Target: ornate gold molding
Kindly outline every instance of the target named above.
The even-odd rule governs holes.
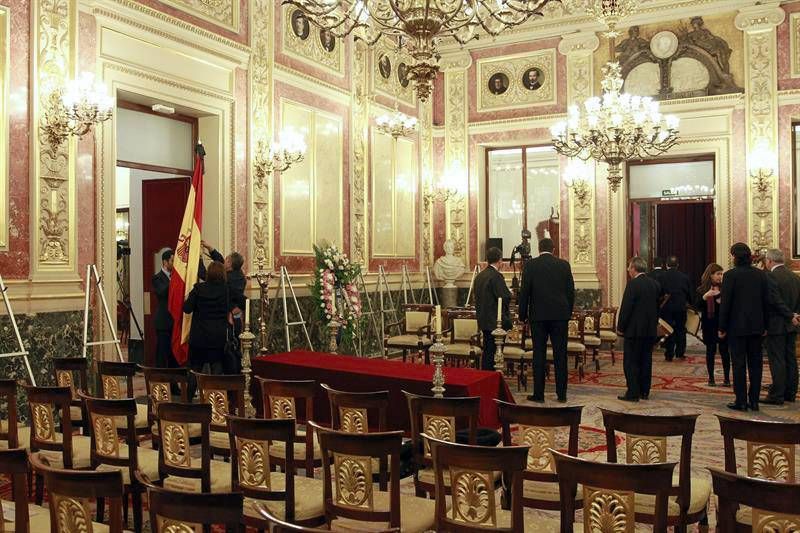
[[[57,87],[62,86],[73,76],[76,61],[77,11],[76,0],[37,0],[32,3],[33,16],[32,33],[33,73],[32,77],[33,129],[31,139],[31,160],[33,165],[31,194],[32,210],[32,270],[34,277],[45,272],[75,272],[77,264],[76,260],[77,250],[75,219],[75,172],[72,164],[75,148],[74,139],[55,148],[50,146],[42,129],[43,115],[52,91]]]
[[[422,190],[421,194],[432,191],[433,185],[433,144],[432,119],[433,107],[431,99],[420,104],[419,111],[421,171]],[[422,218],[422,265],[427,266],[432,266],[433,260],[432,237],[432,202],[422,198],[423,209]]]
[[[400,53],[386,46],[378,46],[371,51],[371,81],[373,91],[384,95],[390,98],[396,98],[400,101],[410,106],[414,106],[417,102],[413,84],[408,78],[404,78],[405,87],[401,82],[400,71],[400,64],[405,65],[406,69],[414,61],[408,54],[401,51]],[[380,62],[384,55],[388,60],[388,70],[380,70],[387,67],[385,63],[382,67]],[[383,76],[384,71],[389,77]]]
[[[477,79],[478,111],[514,109],[552,104],[556,103],[557,93],[556,54],[554,48],[482,60],[477,63]],[[528,71],[534,69],[538,71],[540,87],[534,90],[529,89],[522,83]],[[490,86],[497,75],[505,78],[507,84],[502,93],[495,92]]]
[[[368,268],[369,248],[368,237],[369,233],[367,215],[366,187],[369,165],[369,158],[368,141],[370,104],[368,90],[369,74],[367,66],[368,50],[366,44],[361,41],[356,41],[353,45],[352,67],[353,83],[352,133],[353,151],[350,213],[351,249],[351,257],[353,261],[361,265],[365,272]]]
[[[282,52],[317,68],[322,68],[342,78],[345,74],[345,40],[340,38],[333,38],[333,50],[326,50],[323,46],[321,41],[322,35],[321,30],[306,20],[307,27],[304,39],[298,36],[293,27],[295,18],[294,13],[300,10],[293,6],[282,7],[281,15],[282,27]]]
[[[239,6],[239,0],[161,0],[162,2],[175,7],[185,12],[226,28],[238,33],[239,29],[239,19],[240,15]]]

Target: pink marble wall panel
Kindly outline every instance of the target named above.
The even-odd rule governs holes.
[[[560,191],[559,235],[558,238],[559,254],[561,258],[569,258],[570,227],[569,220],[569,189],[561,185]],[[559,157],[559,170],[562,176],[568,162],[568,159],[564,157]],[[551,238],[555,238],[553,235]]]
[[[93,132],[78,141],[76,173],[76,211],[78,258],[78,272],[82,275],[85,271],[86,265],[95,263],[96,224],[95,219],[96,194],[95,187],[95,138]],[[96,57],[96,25],[95,18],[90,14],[80,11],[78,23],[78,72],[94,72]]]
[[[248,221],[249,205],[249,194],[248,185],[249,181],[247,120],[248,116],[248,74],[246,70],[237,68],[235,74],[235,93],[236,97],[235,110],[235,144],[234,163],[235,167],[234,190],[234,221],[236,228],[235,234],[236,238],[234,245],[236,249],[246,257],[249,257]]]
[[[556,51],[556,104],[544,105],[527,105],[523,108],[508,110],[494,110],[482,112],[477,112],[478,70],[478,60],[512,55],[540,50],[557,48],[560,38],[553,38],[545,40],[507,45],[495,48],[474,51],[470,52],[474,61],[468,71],[469,122],[490,121],[533,116],[566,112],[566,62],[564,56]]]
[[[214,23],[193,15],[187,12],[157,0],[136,0],[137,2],[150,8],[161,12],[206,30],[243,44],[249,44],[249,8],[250,2],[244,1],[238,1],[239,9],[239,31],[235,32]]]
[[[792,123],[800,118],[800,105],[788,105],[779,107],[778,117],[779,147],[779,202],[778,245],[788,256],[793,258],[791,262],[792,268],[796,269],[800,268],[800,259],[794,259],[798,254],[794,244],[794,239],[797,214],[795,208],[793,195],[796,191],[792,182],[795,174],[794,163],[794,138],[792,132]]]
[[[443,254],[443,244],[446,239],[446,216],[445,207],[441,202],[437,202],[433,205],[432,212],[432,240],[431,244],[433,251],[433,257],[436,258]],[[444,172],[445,158],[445,143],[443,137],[435,137],[433,140],[433,163],[434,177],[442,176]]]
[[[745,211],[737,206],[736,199],[747,199],[747,184],[746,149],[746,135],[744,110],[736,110],[733,115],[732,153],[731,170],[731,186],[730,191],[733,208],[731,215],[732,233],[732,242],[748,242],[747,216],[739,216]],[[728,259],[727,257],[717,258],[724,264]]]
[[[343,204],[342,209],[343,238],[342,249],[350,254],[350,175],[351,170],[350,149],[350,123],[351,119],[349,106],[323,98],[312,92],[280,82],[276,80],[274,94],[274,113],[276,125],[282,123],[280,99],[285,98],[316,109],[343,117],[343,148],[342,159],[343,163],[342,174],[343,178],[342,189]],[[308,272],[314,269],[314,258],[310,256],[284,256],[280,253],[281,247],[281,230],[284,219],[288,222],[290,215],[281,213],[281,176],[279,172],[274,175],[273,190],[274,231],[275,261],[276,267],[285,266],[292,272]]]
[[[29,106],[30,97],[29,84],[30,70],[29,66],[30,54],[30,0],[0,0],[0,4],[10,8],[11,29],[10,35],[9,134],[9,179],[8,188],[9,238],[8,251],[0,252],[0,273],[5,279],[20,278],[27,278],[29,273],[29,242],[30,236],[29,213],[29,179],[30,165],[29,161],[30,131]]]
[[[610,263],[609,252],[610,245],[608,237],[607,228],[609,223],[608,210],[608,197],[609,191],[607,181],[603,179],[596,180],[595,191],[595,227],[596,249],[596,265],[601,291],[601,301],[603,306],[609,306],[609,281],[608,276]]]
[[[442,126],[444,123],[445,110],[444,105],[445,98],[444,97],[444,73],[439,72],[434,81],[432,97],[433,112],[432,117],[433,124],[436,126]]]
[[[792,13],[800,11],[800,3],[795,2],[782,5],[781,7],[786,13],[786,17],[784,21],[777,29],[777,45],[778,67],[778,86],[779,90],[792,89],[800,88],[800,78],[791,79],[791,38],[790,34],[791,30],[790,15]]]

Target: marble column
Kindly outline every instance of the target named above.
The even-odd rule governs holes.
[[[753,149],[759,147],[773,155],[776,162],[778,150],[777,111],[777,49],[776,28],[784,21],[785,13],[776,2],[764,5],[754,5],[740,9],[735,19],[736,28],[744,32],[745,52],[745,80],[747,147],[748,169],[752,164]],[[778,246],[778,205],[777,164],[772,169],[775,175],[762,187],[757,187],[748,171],[746,175],[748,196],[748,237],[752,247],[760,249]]]

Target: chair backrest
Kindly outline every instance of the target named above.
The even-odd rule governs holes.
[[[30,461],[34,469],[43,474],[49,498],[51,533],[72,533],[76,531],[86,531],[91,533],[92,514],[90,504],[91,500],[103,497],[109,505],[109,533],[121,533],[123,529],[122,507],[123,489],[122,473],[118,470],[97,471],[91,470],[67,470],[55,469],[48,466],[45,459],[38,454],[31,454]]]
[[[16,448],[20,444],[18,438],[17,399],[17,381],[10,379],[0,379],[0,402],[5,403],[7,417],[5,421],[0,421],[0,440],[7,442],[7,448]]]
[[[583,406],[551,407],[512,404],[496,399],[498,405],[499,417],[503,430],[503,446],[519,445],[529,447],[528,457],[523,477],[533,481],[558,482],[554,461],[549,449],[556,449],[556,430],[568,428],[567,453],[572,456],[578,456],[578,445],[579,427]]]
[[[371,425],[373,430],[386,431],[389,402],[389,391],[363,392],[350,392],[338,391],[323,383],[321,387],[327,392],[331,410],[331,429],[354,433],[368,433]]]
[[[88,379],[87,375],[88,359],[84,357],[58,357],[52,359],[58,386],[70,388],[73,400],[80,401],[78,397],[77,391],[81,390],[88,393]]]
[[[38,387],[23,385],[27,395],[29,411],[29,419],[31,424],[29,450],[35,452],[42,450],[58,452],[63,455],[63,465],[67,468],[72,468],[72,427],[69,410],[72,399],[72,394],[69,387]],[[57,431],[56,418],[60,414],[60,432]]]
[[[609,331],[616,331],[617,323],[617,308],[608,307],[606,308],[601,308],[598,315],[599,325],[600,330]]]
[[[112,361],[97,361],[97,372],[99,377],[100,389],[100,397],[107,399],[113,399],[134,398],[134,385],[133,381],[134,377],[140,368],[137,363]]]
[[[667,437],[680,437],[681,443],[678,487],[671,490],[671,494],[678,496],[682,520],[688,511],[691,500],[691,461],[692,441],[698,413],[672,416],[668,416],[622,413],[601,408],[606,433],[607,455],[608,462],[613,463],[617,462],[617,444],[615,436],[616,431],[626,434],[626,443],[625,462],[629,464],[650,464],[667,462]]]
[[[211,405],[212,413],[210,430],[220,432],[227,432],[227,415],[231,414],[244,417],[244,401],[245,379],[243,374],[227,375],[215,375],[195,373],[198,385],[200,401]]]
[[[127,468],[130,475],[129,479],[133,480],[138,466],[138,441],[134,422],[137,411],[136,401],[132,398],[114,399],[108,399],[94,398],[83,395],[89,420],[91,424],[91,446],[90,457],[92,469],[104,464]],[[125,436],[124,443],[127,447],[127,451],[122,449],[119,436],[122,432]],[[123,418],[128,424],[122,430],[119,423]]]
[[[475,336],[480,334],[475,310],[455,310],[449,309],[446,314],[448,320],[450,332],[450,341],[453,343],[469,343],[474,340]]]
[[[244,526],[240,524],[243,513],[244,496],[240,493],[188,493],[168,490],[148,485],[148,495],[150,522],[153,533],[163,533],[203,531],[213,525],[225,525],[229,530],[244,532]]]
[[[523,515],[522,494],[523,480],[522,473],[526,466],[528,451],[527,446],[492,447],[457,444],[423,435],[432,451],[435,472],[436,514],[436,531],[469,532],[488,530],[499,532],[517,532],[523,530]],[[496,472],[503,473],[511,490],[511,521],[508,527],[502,527],[498,519],[495,485]],[[449,492],[445,480],[445,474],[449,480]]]
[[[189,403],[188,394],[189,375],[187,369],[183,368],[169,368],[141,367],[144,375],[148,402],[148,425],[152,425],[158,418],[158,407],[160,403],[172,401],[172,396],[171,389],[173,384],[179,387],[180,395],[180,402]]]
[[[581,343],[584,343],[584,332],[585,318],[582,312],[575,311],[568,322],[567,327],[568,327],[567,334],[569,340]]]
[[[521,347],[525,347],[526,340],[530,339],[530,327],[528,323],[524,323],[516,320],[513,323],[511,330],[509,330],[504,344],[507,345],[512,345]]]
[[[800,423],[778,422],[732,418],[717,414],[724,443],[725,463],[725,470],[731,473],[737,474],[735,440],[745,441],[747,452],[746,476],[782,482],[797,483],[797,447],[800,443]]]
[[[740,505],[752,507],[752,533],[792,532],[800,530],[800,484],[778,482],[742,476],[709,467],[712,477],[713,489],[718,499],[718,531],[737,531],[736,513]]]
[[[421,437],[422,432],[431,437],[448,442],[456,442],[456,432],[466,427],[468,431],[468,444],[476,444],[477,428],[480,405],[480,397],[461,397],[439,398],[418,395],[403,391],[408,401],[412,444],[415,466],[418,470],[433,465],[429,442]]]
[[[327,429],[310,422],[309,425],[317,432],[323,459],[323,489],[326,520],[329,526],[336,519],[340,517],[364,522],[385,523],[390,527],[400,527],[400,457],[403,435],[402,431],[366,433],[352,433]],[[389,509],[379,509],[375,504],[374,495],[373,474],[379,474],[385,476],[387,472],[374,472],[373,464],[387,460],[389,467]]]
[[[160,478],[166,482],[166,476],[175,476],[179,478],[200,479],[200,492],[211,492],[210,470],[211,452],[209,427],[211,419],[211,406],[207,404],[195,404],[164,402],[158,404],[159,433],[161,437],[161,445],[159,449],[159,468]],[[193,458],[190,448],[190,426],[194,424],[199,424],[201,431],[201,454],[199,459]]]
[[[28,505],[24,504],[28,499],[28,489],[27,474],[29,470],[28,459],[28,451],[24,448],[11,448],[9,449],[0,450],[0,474],[11,479],[12,489],[12,501],[22,503],[15,505],[14,516],[14,524],[16,533],[28,533],[29,527],[29,512]],[[0,505],[0,525],[4,520],[2,505]]]
[[[600,330],[600,311],[596,310],[589,310],[584,313],[584,317],[583,321],[584,327],[584,334],[587,335],[599,336]]]
[[[284,450],[293,450],[296,430],[294,419],[252,419],[228,415],[228,423],[231,454],[232,490],[241,492],[245,497],[260,500],[281,500],[285,502],[285,519],[292,522],[295,518],[294,463],[293,453],[286,454],[286,465],[281,473],[272,473],[269,450],[270,445],[277,442],[284,444]],[[284,476],[283,490],[276,490],[274,481],[277,476]]]
[[[401,308],[403,315],[404,329],[404,333],[416,335],[420,329],[431,325],[431,320],[436,306],[429,304],[403,304]]]
[[[675,463],[623,464],[593,462],[552,451],[559,477],[562,532],[572,533],[575,515],[577,485],[581,484],[583,493],[583,531],[607,531],[609,524],[614,524],[613,531],[633,532],[635,528],[636,512],[636,494],[650,495],[655,497],[653,520],[653,532],[667,532],[668,501]]]

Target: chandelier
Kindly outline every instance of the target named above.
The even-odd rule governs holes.
[[[584,11],[591,17],[608,28],[604,35],[607,37],[617,37],[621,34],[615,28],[622,20],[636,11],[641,0],[562,0],[570,12],[580,11]]]
[[[93,74],[86,72],[78,79],[68,82],[64,88],[59,88],[52,91],[49,96],[47,106],[44,112],[44,121],[43,130],[51,147],[56,150],[68,137],[73,136],[80,138],[87,134],[94,126],[111,118],[115,104],[115,99],[108,94],[105,85],[96,82]]]
[[[376,118],[376,126],[379,131],[395,138],[409,136],[416,131],[417,123],[417,119],[399,111],[396,105],[393,114],[384,114]]]
[[[673,116],[663,116],[659,110],[659,103],[651,98],[622,93],[623,83],[620,64],[613,59],[603,68],[602,97],[591,97],[584,102],[583,113],[577,104],[569,107],[567,120],[559,122],[551,128],[552,140],[555,150],[563,156],[606,163],[608,167],[608,180],[612,191],[617,191],[622,178],[621,165],[628,161],[661,155],[673,147],[677,142],[679,120]],[[611,50],[614,50],[614,38],[617,34],[616,25],[623,16],[629,14],[635,7],[634,1],[586,0],[593,8],[592,14],[601,13],[597,20],[607,24]]]
[[[521,24],[533,16],[542,16],[542,8],[552,0],[283,0],[283,4],[295,5],[316,25],[338,37],[343,37],[352,33],[369,44],[374,44],[382,37],[387,37],[406,49],[414,60],[409,69],[408,77],[414,84],[418,98],[424,101],[431,95],[433,81],[439,71],[437,47],[443,38],[452,38],[462,45],[477,36],[480,29],[493,36],[499,35],[503,30]]]
[[[274,141],[269,143],[262,141],[257,143],[253,165],[256,177],[262,179],[274,172],[284,172],[296,164],[303,161],[307,149],[305,141],[301,135],[290,129],[281,132],[281,142]]]

